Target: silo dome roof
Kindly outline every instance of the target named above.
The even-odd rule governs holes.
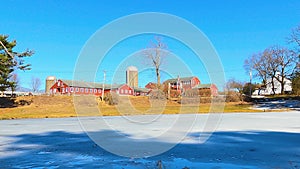
[[[54,76],[49,76],[45,79],[48,80],[55,80],[57,78]]]
[[[134,66],[129,66],[127,69],[127,71],[138,71],[138,69]]]

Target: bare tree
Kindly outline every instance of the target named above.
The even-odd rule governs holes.
[[[19,81],[19,76],[15,73],[13,73],[10,78],[10,80],[9,84],[12,94],[13,97],[13,93],[19,88],[20,79]]]
[[[276,72],[280,73],[279,74],[279,76],[277,75],[275,75],[275,79],[281,84],[281,94],[285,93],[284,92],[285,79],[292,77],[292,75],[295,69],[297,62],[297,57],[294,51],[290,50],[286,48],[280,47],[275,47],[271,50],[274,64],[276,64]]]
[[[291,77],[292,74],[295,68],[295,66],[297,62],[297,57],[293,51],[283,47],[274,46],[266,49],[264,51],[257,54],[252,55],[249,59],[246,60],[244,66],[246,70],[251,69],[255,72],[255,75],[263,80],[264,85],[267,85],[267,83],[271,83],[272,89],[273,94],[275,94],[275,80],[276,80],[280,83],[281,87],[281,94],[285,93],[284,92],[285,79]],[[266,80],[269,79],[271,80]]]
[[[297,60],[298,59],[294,73],[297,74],[299,74],[300,72],[300,26],[299,24],[296,28],[292,29],[292,31],[289,37],[288,38],[288,43],[293,44],[295,44],[295,50],[294,48],[295,54],[296,52],[298,56]]]
[[[238,101],[243,101],[243,87],[244,83],[236,80],[232,78],[228,80],[225,87],[226,96],[226,100],[231,102]]]
[[[229,92],[231,90],[238,91],[236,92],[242,93],[243,89],[243,87],[244,83],[236,80],[233,78],[232,78],[228,80],[226,84],[226,88]]]
[[[253,72],[254,77],[259,78],[261,79],[264,85],[266,85],[267,79],[268,78],[267,69],[268,65],[267,60],[266,61],[263,57],[263,53],[261,52],[257,53],[252,55],[252,56],[245,60],[244,65],[244,67],[248,74],[249,74]]]
[[[277,63],[276,65],[273,59],[272,51],[269,47],[262,52],[256,53],[258,54],[253,54],[250,58],[246,60],[244,66],[246,70],[250,69],[254,72],[254,76],[259,78],[262,79],[263,85],[266,86],[270,83],[271,83],[272,88],[272,92],[275,93],[275,85],[274,83],[275,77],[277,70]],[[268,80],[269,78],[270,80],[270,81]]]
[[[31,82],[31,87],[33,92],[38,92],[41,85],[41,82],[40,78],[32,77]]]
[[[278,71],[278,67],[279,67],[277,60],[276,62],[276,57],[274,56],[274,52],[273,47],[271,47],[266,49],[265,49],[262,56],[261,61],[265,61],[266,65],[266,69],[267,77],[272,80],[271,81],[267,81],[267,83],[271,83],[273,95],[274,94],[276,93],[275,82],[276,76]]]
[[[292,29],[291,35],[288,37],[288,42],[291,43],[295,43],[299,48],[300,46],[300,26],[299,24],[296,28]]]
[[[295,44],[295,49],[293,50],[297,53],[298,57],[296,55],[296,60],[297,64],[296,65],[295,70],[292,76],[292,85],[293,93],[297,95],[299,95],[300,93],[300,26],[299,24],[296,28],[292,29],[292,31],[289,37],[288,38],[288,42],[291,44]]]
[[[163,43],[160,37],[155,37],[155,42],[152,42],[149,47],[145,50],[145,56],[146,56],[148,61],[150,61],[150,64],[154,66],[155,67],[155,71],[157,80],[157,88],[160,88],[161,84],[160,79],[160,68],[162,64],[162,60],[167,54],[166,50],[167,48],[166,44]]]

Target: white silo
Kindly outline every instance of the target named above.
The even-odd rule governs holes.
[[[50,94],[50,88],[54,85],[56,81],[56,77],[54,76],[48,76],[46,79],[45,92],[46,94]]]
[[[127,85],[131,87],[136,88],[138,87],[138,69],[134,66],[129,66],[126,71],[126,81]]]

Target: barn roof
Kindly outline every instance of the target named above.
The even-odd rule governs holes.
[[[66,85],[75,87],[75,86],[77,87],[81,87],[90,88],[94,85],[90,82],[81,81],[67,80],[62,79],[60,80],[66,84]]]
[[[127,71],[138,71],[138,69],[134,66],[129,66],[127,69]]]
[[[148,92],[152,89],[142,88],[134,88],[134,91],[147,93]]]
[[[93,88],[101,88],[102,90],[103,86],[103,83],[89,82],[81,81],[71,80],[67,80],[61,79],[61,81],[62,81],[69,86],[76,87]],[[104,89],[115,89],[119,88],[125,84],[104,84]]]
[[[123,85],[127,85],[125,84],[111,84],[113,85],[108,85],[108,89],[117,89],[123,86]]]
[[[194,88],[201,89],[208,88],[212,88],[210,87],[214,84],[199,84],[193,87]]]
[[[192,76],[190,77],[179,77],[179,80],[182,81],[189,81],[193,79],[194,78],[198,78],[196,76]],[[174,83],[178,81],[178,78],[172,78],[174,79],[169,79],[164,82],[165,83]]]

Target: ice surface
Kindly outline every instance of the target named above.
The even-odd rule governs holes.
[[[236,113],[224,114],[218,124],[216,129],[212,131],[205,127],[209,115],[198,115],[194,125],[188,132],[184,130],[188,125],[191,116],[195,118],[195,115],[183,115],[181,120],[187,123],[182,123],[182,127],[176,127],[172,129],[170,134],[164,139],[157,139],[151,144],[162,143],[166,145],[175,143],[179,140],[175,136],[186,136],[176,146],[167,151],[152,157],[136,158],[121,157],[106,151],[93,142],[87,135],[81,127],[77,118],[45,119],[5,120],[0,121],[0,168],[74,168],[120,168],[132,169],[147,168],[152,169],[159,168],[158,164],[165,169],[199,168],[203,169],[210,168],[295,168],[300,168],[300,111],[292,112],[268,113]],[[115,125],[116,130],[106,128],[102,130],[97,125],[92,132],[96,131],[104,138],[109,138],[121,133],[123,137],[116,137],[113,139],[131,139],[138,147],[138,141],[142,140],[146,141],[159,136],[164,132],[161,131],[168,131],[178,116],[174,115],[163,115],[160,121],[152,123],[150,127],[146,125],[141,125],[135,129],[121,117],[103,117],[110,124]],[[199,136],[207,135],[207,133],[213,133],[209,139],[203,143],[199,142]],[[88,117],[85,119],[94,122],[98,117]],[[160,122],[165,122],[166,125],[161,125]],[[118,145],[110,145],[113,147],[118,147]],[[136,120],[140,117],[134,117]],[[144,150],[148,150],[146,146]]]

